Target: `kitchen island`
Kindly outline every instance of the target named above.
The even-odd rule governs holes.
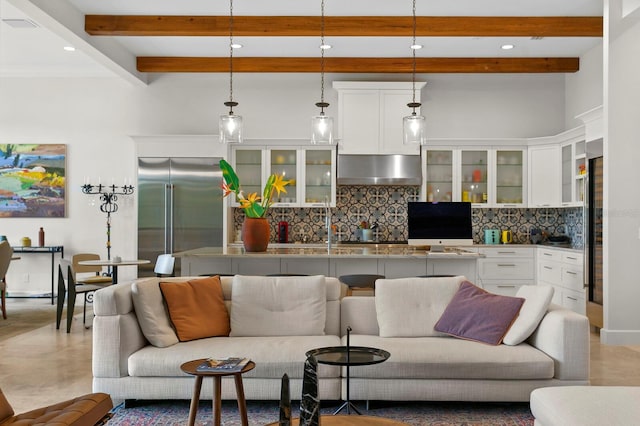
[[[325,245],[315,244],[291,244],[287,245],[272,245],[264,252],[247,252],[241,247],[207,247],[190,250],[173,254],[181,261],[182,276],[194,276],[206,274],[240,274],[247,275],[298,274],[336,276],[351,274],[379,274],[391,278],[396,278],[427,275],[464,275],[474,283],[476,279],[477,259],[483,256],[473,249],[448,248],[444,253],[430,252],[423,247],[397,244],[334,245],[330,249]]]

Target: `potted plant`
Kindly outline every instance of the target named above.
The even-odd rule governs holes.
[[[247,251],[254,252],[265,251],[268,245],[270,230],[266,215],[269,208],[273,203],[273,195],[275,191],[279,195],[286,192],[285,186],[292,182],[289,180],[285,180],[283,175],[271,174],[267,180],[261,196],[256,193],[245,194],[242,189],[239,178],[231,165],[226,160],[220,160],[220,167],[223,175],[224,183],[222,184],[223,198],[235,193],[235,199],[239,203],[245,214],[245,219],[242,226],[242,238],[244,246]]]

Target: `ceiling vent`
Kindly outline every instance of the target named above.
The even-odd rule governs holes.
[[[25,28],[29,29],[32,28],[36,28],[39,26],[34,22],[33,21],[26,19],[12,19],[8,18],[10,19],[2,19],[2,22],[6,23],[8,25],[13,28]]]

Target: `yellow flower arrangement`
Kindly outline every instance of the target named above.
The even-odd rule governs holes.
[[[262,196],[260,196],[256,193],[252,193],[245,195],[241,188],[239,178],[230,164],[224,160],[220,160],[220,167],[223,174],[224,183],[222,185],[223,197],[226,197],[233,193],[240,205],[244,210],[247,217],[254,218],[260,218],[265,217],[268,209],[273,203],[272,198],[274,191],[279,195],[282,193],[286,193],[285,186],[291,183],[291,181],[284,180],[284,175],[278,175],[274,174],[270,175],[264,188]]]

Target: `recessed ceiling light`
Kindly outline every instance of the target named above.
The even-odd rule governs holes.
[[[65,46],[62,48],[66,51],[70,52],[74,52],[76,50],[75,47],[71,46]]]
[[[320,49],[324,50],[331,49],[332,47],[332,45],[326,44],[322,44],[321,46],[320,44]]]
[[[38,26],[35,22],[28,19],[23,19],[5,18],[7,19],[2,19],[2,22],[6,23],[8,25],[13,28],[24,28],[28,29],[33,28],[37,28]]]
[[[234,43],[230,45],[232,47],[230,48],[237,49],[242,48],[243,46],[242,44]]]
[[[512,44],[505,44],[501,46],[501,49],[504,50],[510,50],[514,48],[515,46]]]
[[[416,50],[423,48],[423,46],[419,44],[414,44],[410,46],[411,49]]]

